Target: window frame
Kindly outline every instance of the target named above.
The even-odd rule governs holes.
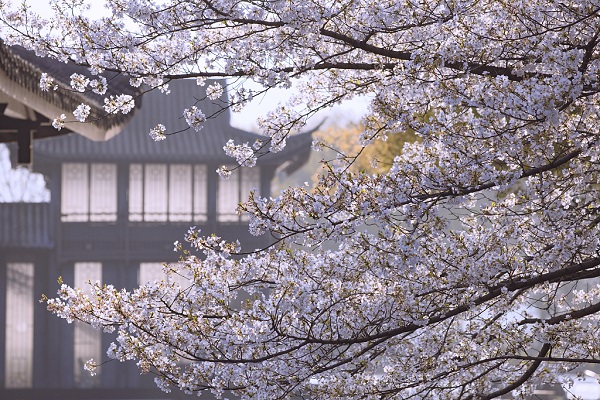
[[[257,166],[250,168],[243,168],[233,165],[226,165],[225,167],[231,170],[231,176],[226,180],[220,180],[217,186],[216,205],[216,221],[222,224],[245,222],[249,221],[249,215],[245,213],[238,214],[236,210],[239,204],[247,201],[251,190],[256,187],[260,194],[261,177],[261,169]],[[221,190],[223,188],[222,183],[227,182],[233,182],[234,180],[236,184],[235,190],[235,207],[231,210],[225,210],[224,207],[230,207],[232,202],[227,195],[231,193],[224,194]],[[224,205],[222,199],[229,204]]]
[[[204,223],[208,221],[208,166],[204,164],[180,163],[169,164],[165,163],[129,163],[127,194],[127,221],[135,223],[159,222],[166,223]],[[164,167],[164,182],[155,182],[165,187],[159,202],[165,203],[162,210],[148,212],[147,208],[150,203],[146,200],[148,193],[148,185],[152,182],[147,178],[151,168]],[[188,183],[183,185],[186,189],[188,198],[186,211],[182,207],[178,210],[173,207],[175,196],[176,198],[175,188],[174,171],[180,168],[189,170],[189,176]],[[139,175],[134,178],[133,173]]]
[[[104,222],[113,223],[117,221],[118,209],[118,169],[116,163],[91,163],[69,162],[61,164],[61,195],[60,210],[62,222]],[[68,183],[68,174],[77,173],[75,170],[68,171],[68,167],[79,166],[84,170],[79,172],[83,174],[84,180]],[[99,168],[108,167],[110,179],[108,179],[108,187],[102,179],[98,179]],[[69,203],[68,198],[74,194],[82,198],[80,203],[75,202]],[[99,202],[99,197],[106,194],[107,198]]]
[[[35,347],[34,339],[35,331],[35,264],[31,262],[8,262],[6,266],[6,297],[4,307],[5,317],[4,332],[5,336],[4,351],[4,387],[13,389],[32,388],[33,384],[34,355]]]
[[[82,388],[88,388],[99,387],[101,384],[100,374],[102,369],[100,365],[96,368],[94,377],[84,370],[84,365],[89,359],[93,359],[97,364],[101,364],[102,360],[102,332],[80,321],[74,321],[73,326],[73,382],[75,387]],[[102,281],[103,269],[103,264],[100,262],[75,262],[73,265],[73,272],[74,286],[82,289],[87,295],[91,295],[91,288],[87,282],[95,283],[97,281]]]

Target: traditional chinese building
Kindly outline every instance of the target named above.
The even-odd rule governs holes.
[[[106,360],[105,351],[113,338],[79,323],[69,324],[49,313],[38,301],[42,294],[53,295],[58,287],[56,281],[59,276],[67,283],[82,286],[89,280],[97,280],[130,289],[160,275],[162,262],[176,261],[178,256],[173,250],[173,241],[182,239],[189,226],[194,225],[227,238],[238,238],[247,250],[267,245],[269,237],[252,237],[248,232],[246,216],[235,213],[236,204],[245,199],[250,188],[257,188],[262,196],[268,196],[274,174],[281,169],[294,170],[307,160],[310,144],[310,133],[291,137],[284,151],[261,157],[256,168],[236,169],[229,180],[220,180],[216,173],[218,166],[232,163],[232,159],[224,155],[223,146],[230,138],[239,143],[254,143],[258,135],[231,127],[228,112],[219,100],[197,102],[205,93],[194,81],[172,82],[169,96],[156,91],[144,94],[142,104],[129,121],[125,118],[98,124],[83,135],[78,125],[66,126],[73,132],[57,137],[41,139],[51,134],[48,117],[36,110],[0,119],[0,132],[22,132],[21,126],[38,127],[29,129],[34,170],[46,176],[51,195],[50,203],[0,203],[0,344],[0,400],[33,399],[165,399],[182,397],[179,393],[165,394],[154,387],[152,376],[140,375],[134,363],[108,362],[94,378],[82,369],[87,359]],[[195,104],[207,115],[219,115],[208,120],[201,131],[186,130],[159,142],[153,142],[147,133],[160,122],[173,132],[187,127],[181,111]],[[33,88],[31,98],[21,100],[22,107],[46,95],[35,89],[39,79],[37,62],[46,63],[50,61],[33,57],[24,61],[33,72],[22,78],[5,63],[4,72],[18,77],[17,82]],[[74,102],[56,108],[52,111],[74,110]],[[96,135],[102,126],[110,134]],[[0,103],[9,104],[11,100],[0,96]],[[66,72],[56,68],[55,74],[62,77]],[[4,91],[4,81],[0,75],[0,91]],[[6,136],[5,141],[17,139]]]

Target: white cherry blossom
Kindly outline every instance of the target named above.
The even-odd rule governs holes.
[[[125,114],[129,113],[135,106],[134,98],[130,95],[121,94],[115,97],[111,95],[109,98],[104,98],[104,108],[107,113],[112,114],[122,113]]]
[[[239,165],[247,167],[255,167],[257,160],[257,158],[255,154],[255,150],[246,143],[241,145],[236,145],[233,140],[229,140],[223,148],[226,155],[230,156],[235,158]]]
[[[61,114],[61,115],[55,118],[52,123],[52,126],[59,131],[64,127],[66,120],[66,116],[65,114]]]
[[[228,179],[232,175],[232,171],[226,166],[220,166],[216,171],[219,176],[223,179]]]
[[[100,95],[104,95],[106,92],[108,88],[106,77],[100,76],[99,79],[95,79],[91,80],[89,84],[92,88],[93,92]]]
[[[152,139],[157,142],[161,141],[166,139],[166,134],[165,136],[166,129],[164,125],[162,124],[158,124],[155,128],[151,129],[150,133],[149,134]]]
[[[56,90],[59,88],[58,87],[55,83],[54,78],[50,77],[47,73],[42,73],[40,80],[39,86],[42,91]]]
[[[206,120],[206,116],[202,112],[202,111],[195,106],[193,106],[189,109],[185,109],[183,115],[188,125],[196,131],[200,131],[203,127],[202,123],[203,124]]]
[[[89,85],[90,81],[88,78],[81,74],[80,74],[75,73],[70,76],[71,81],[70,82],[70,86],[76,91],[81,92],[85,92],[88,85]]]
[[[217,82],[215,82],[207,87],[206,89],[207,97],[211,100],[216,100],[220,98],[223,94],[223,87]]]
[[[89,115],[91,109],[89,105],[85,104],[81,104],[74,110],[73,114],[77,120],[81,122],[85,122],[85,121]]]

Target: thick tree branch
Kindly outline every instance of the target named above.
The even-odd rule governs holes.
[[[493,399],[499,397],[512,391],[518,388],[530,378],[535,372],[541,364],[543,362],[543,358],[547,355],[551,348],[551,346],[549,343],[545,343],[540,350],[537,357],[519,379],[512,383],[499,390],[486,395],[477,396],[478,399],[485,400]]]

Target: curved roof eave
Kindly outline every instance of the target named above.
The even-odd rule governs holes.
[[[69,130],[96,141],[106,140],[118,134],[133,115],[113,115],[107,116],[103,106],[103,96],[88,92],[82,93],[71,90],[69,86],[70,76],[75,73],[90,75],[88,68],[70,63],[64,63],[54,59],[39,57],[32,51],[27,50],[19,46],[7,46],[0,39],[0,91],[14,103],[26,106],[51,121],[58,116],[62,114],[68,115],[73,122],[66,123],[65,127]],[[111,80],[110,90],[106,95],[126,93],[134,96],[138,94],[139,90],[130,86],[129,81],[126,77],[113,73],[106,74],[106,78]],[[75,121],[71,113],[81,102],[89,105],[91,109],[90,116],[97,118],[89,123],[80,123]],[[56,91],[42,91],[39,85],[40,78],[44,72],[53,78],[62,90]]]

